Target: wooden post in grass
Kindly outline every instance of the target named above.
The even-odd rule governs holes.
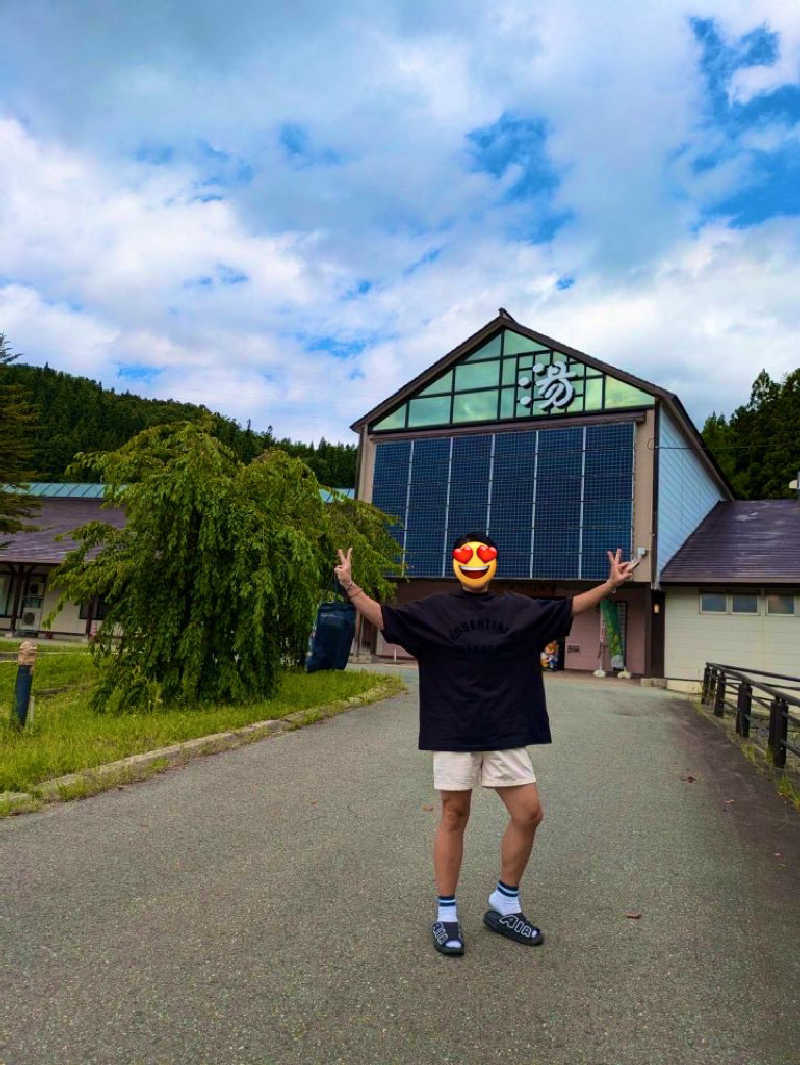
[[[12,724],[20,729],[24,727],[27,719],[30,702],[34,667],[37,651],[37,644],[30,640],[23,640],[19,647],[17,659],[18,666],[11,719]]]

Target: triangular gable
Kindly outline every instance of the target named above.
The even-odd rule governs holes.
[[[379,419],[370,426],[372,431],[379,432],[512,420],[517,422],[632,408],[652,407],[655,402],[654,394],[639,386],[638,379],[625,375],[616,376],[607,365],[582,354],[556,347],[550,339],[515,328],[506,317],[503,324],[474,349],[442,360],[416,389],[408,386],[397,395],[403,399],[384,412],[378,407]]]

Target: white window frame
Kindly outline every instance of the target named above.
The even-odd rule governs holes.
[[[728,588],[715,588],[708,587],[698,587],[698,612],[700,616],[717,617],[725,615],[747,618],[762,616],[772,618],[800,618],[800,593],[794,589],[784,591],[771,587],[762,587],[758,589],[740,590],[733,591]],[[768,599],[769,595],[786,595],[792,598],[794,606],[794,612],[787,614],[770,612],[768,608]],[[733,595],[751,595],[756,597],[758,609],[754,612],[733,611]],[[726,606],[724,611],[703,610],[703,595],[720,595],[725,597]]]
[[[728,597],[729,611],[733,616],[753,617],[762,615],[764,613],[763,606],[763,596],[760,590],[750,590],[746,591],[736,591],[730,592]],[[756,609],[753,611],[737,611],[733,609],[733,600],[735,596],[745,596],[754,597],[756,601]]]
[[[766,589],[764,592],[764,603],[766,616],[773,618],[797,618],[800,610],[800,595],[791,589],[786,591],[779,591],[775,589]],[[793,609],[792,613],[772,612],[769,609],[769,595],[784,595],[791,599],[793,604]]]
[[[713,590],[708,588],[698,590],[698,611],[701,616],[711,616],[715,617],[730,613],[730,597],[726,590],[722,589]],[[725,600],[725,608],[722,610],[703,610],[703,595],[722,595]]]

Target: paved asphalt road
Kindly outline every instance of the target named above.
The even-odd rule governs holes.
[[[524,908],[548,933],[542,948],[519,947],[482,928],[485,900],[497,874],[497,842],[505,821],[502,806],[491,792],[476,795],[458,898],[468,947],[463,959],[434,954],[429,942],[433,892],[428,853],[435,820],[428,754],[417,751],[415,691],[292,733],[202,760],[126,789],[0,822],[0,1062],[10,1065],[436,1065],[695,1065],[799,1065],[800,1052],[800,821],[722,735],[681,699],[637,686],[559,678],[548,682],[555,743],[532,751],[547,812],[523,887]]]

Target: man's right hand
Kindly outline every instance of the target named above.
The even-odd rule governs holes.
[[[340,564],[334,567],[334,575],[345,590],[346,592],[353,583],[351,568],[352,547],[349,547],[346,556],[341,549],[337,549]]]

